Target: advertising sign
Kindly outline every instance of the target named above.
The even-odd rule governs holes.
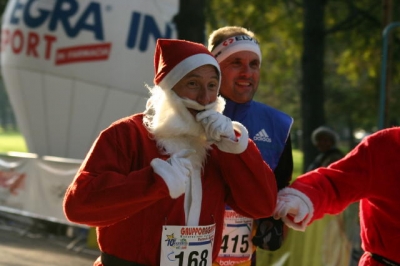
[[[178,0],[14,0],[10,0],[3,15],[1,35],[1,69],[7,92],[16,116],[19,127],[25,138],[29,151],[43,155],[82,159],[99,133],[116,119],[143,111],[148,93],[145,83],[151,86],[154,73],[153,56],[157,38],[176,38],[176,30],[172,20],[178,11]]]

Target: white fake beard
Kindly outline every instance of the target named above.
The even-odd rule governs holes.
[[[207,141],[204,128],[194,117],[187,108],[199,110],[213,109],[222,112],[225,106],[225,101],[222,97],[218,97],[214,103],[206,106],[200,106],[197,102],[187,99],[183,99],[176,95],[174,91],[170,90],[166,91],[157,86],[150,90],[152,95],[148,101],[144,121],[147,128],[154,136],[157,142],[157,146],[167,154],[172,154],[184,149],[193,149],[197,152],[189,157],[194,167],[199,169],[203,166],[207,154],[207,150],[211,148],[210,144]]]

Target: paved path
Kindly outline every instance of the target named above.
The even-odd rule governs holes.
[[[41,266],[45,265],[54,266],[92,266],[99,253],[98,250],[86,248],[85,239],[75,245],[71,245],[73,239],[63,236],[45,233],[30,233],[18,226],[11,226],[3,221],[0,225],[0,266]]]

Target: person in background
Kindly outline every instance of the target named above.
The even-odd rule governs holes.
[[[312,142],[318,150],[320,152],[309,166],[306,171],[310,171],[319,167],[323,166],[325,167],[334,162],[340,159],[344,156],[343,152],[339,149],[338,149],[337,145],[339,138],[337,133],[331,129],[325,126],[321,126],[314,130],[311,137]]]
[[[360,230],[361,241],[364,252],[358,265],[365,266],[400,265],[400,225],[399,221],[400,217],[399,191],[400,183],[400,165],[397,161],[400,157],[400,126],[381,130],[364,138],[361,142],[342,159],[333,163],[327,167],[321,167],[300,176],[288,187],[278,192],[277,206],[273,216],[278,219],[283,219],[288,226],[296,230],[304,231],[310,223],[323,217],[327,214],[338,214],[354,202],[359,202]]]
[[[293,121],[290,116],[270,106],[252,100],[258,88],[260,77],[260,70],[262,58],[259,44],[253,32],[242,27],[234,26],[225,26],[214,31],[209,35],[208,48],[220,64],[222,76],[220,94],[227,101],[223,114],[230,118],[243,124],[249,130],[249,136],[256,144],[265,160],[274,171],[278,189],[282,189],[290,183],[293,170],[293,163],[290,131]],[[227,261],[236,263],[228,265],[256,265],[256,247],[268,250],[276,250],[281,246],[284,238],[284,225],[282,221],[267,217],[255,221],[235,214],[228,204],[225,214],[225,222],[223,242],[217,263],[224,266]],[[238,248],[237,238],[242,246]],[[254,201],[256,205],[261,203]]]
[[[221,243],[224,206],[228,204],[241,214],[255,218],[271,215],[275,207],[277,194],[276,183],[272,170],[263,160],[255,144],[249,139],[245,127],[221,114],[225,103],[218,95],[220,80],[219,64],[204,45],[182,40],[158,39],[154,59],[155,74],[153,87],[144,112],[120,119],[101,132],[66,192],[64,200],[64,212],[69,221],[95,227],[101,256],[94,262],[94,266],[137,265],[153,266],[200,265],[210,265],[217,257]],[[254,206],[253,201],[265,203]]]
[[[349,206],[345,211],[338,215],[325,217],[326,221],[320,220],[321,224],[310,230],[311,235],[313,230],[320,233],[321,226],[323,229],[322,233],[324,241],[320,244],[315,243],[315,247],[311,247],[315,250],[321,248],[321,259],[324,265],[345,265],[350,258],[351,247],[353,243],[356,248],[354,241],[358,232],[359,234],[358,219],[358,206],[353,205]],[[307,172],[320,167],[327,167],[332,163],[344,157],[344,154],[337,146],[339,139],[338,134],[330,128],[325,126],[320,126],[313,131],[311,137],[312,142],[319,152],[312,163],[307,167]],[[336,248],[331,248],[333,244]]]

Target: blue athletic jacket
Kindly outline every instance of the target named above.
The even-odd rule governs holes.
[[[281,155],[283,151],[290,132],[291,127],[293,123],[293,118],[286,114],[276,109],[264,104],[252,100],[252,101],[242,104],[236,103],[226,98],[226,105],[223,114],[230,118],[231,120],[240,122],[246,127],[249,133],[249,137],[253,140],[259,149],[264,160],[268,163],[272,170],[274,170],[278,164]]]

